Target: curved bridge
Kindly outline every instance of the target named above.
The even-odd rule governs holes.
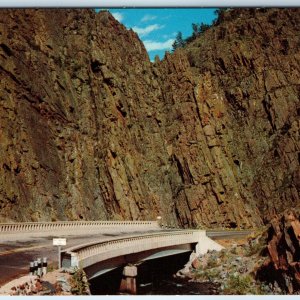
[[[90,279],[98,276],[115,268],[128,264],[140,263],[142,261],[175,254],[185,252],[194,251],[197,255],[205,253],[209,250],[222,250],[221,246],[206,236],[206,231],[183,230],[178,231],[167,231],[155,233],[134,235],[124,238],[116,238],[87,244],[65,249],[62,253],[62,267],[75,267],[84,268],[87,274]]]
[[[67,221],[63,222],[36,222],[0,224],[0,241],[3,245],[7,242],[23,240],[38,240],[40,243],[54,236],[67,236],[71,247],[64,250],[61,254],[61,265],[64,267],[78,267],[84,269],[89,279],[95,278],[118,267],[124,267],[123,272],[123,276],[120,285],[120,291],[133,294],[136,294],[136,279],[138,268],[137,266],[144,261],[186,252],[193,253],[194,256],[207,252],[207,250],[219,250],[223,248],[207,236],[205,231],[191,230],[179,230],[163,229],[160,225],[158,221]]]

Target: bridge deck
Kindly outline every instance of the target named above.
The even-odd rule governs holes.
[[[86,268],[103,261],[123,256],[130,255],[137,253],[142,253],[151,250],[157,249],[157,250],[170,247],[186,245],[194,245],[191,249],[195,249],[198,253],[203,253],[210,249],[215,249],[220,250],[222,247],[207,237],[205,231],[185,230],[175,231],[166,231],[158,233],[144,234],[140,234],[124,238],[119,237],[104,241],[100,241],[76,246],[65,250],[62,255],[62,264],[66,267],[75,267]]]

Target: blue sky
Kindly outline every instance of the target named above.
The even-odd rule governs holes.
[[[137,33],[147,49],[151,61],[154,60],[155,55],[159,55],[161,59],[164,57],[165,51],[170,51],[178,30],[182,32],[184,39],[192,34],[192,23],[200,23],[211,24],[216,17],[214,13],[215,9],[213,8],[156,8],[152,9],[148,8],[140,8],[136,9],[132,8],[126,8],[122,9],[108,9],[118,21],[125,25],[128,29],[132,28]]]

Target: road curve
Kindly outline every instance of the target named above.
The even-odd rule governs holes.
[[[225,239],[223,238],[229,239],[233,239],[235,238],[247,236],[254,232],[254,230],[235,230],[237,231],[231,230],[210,230],[206,231],[206,233],[207,236],[213,239]]]

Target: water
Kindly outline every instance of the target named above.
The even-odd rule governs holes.
[[[146,261],[138,266],[137,289],[137,295],[202,295],[217,294],[217,286],[211,283],[201,283],[191,282],[187,279],[178,278],[174,278],[174,274],[183,267],[188,260],[191,253],[184,253],[157,259]],[[122,277],[123,268],[119,268],[90,281],[90,287],[92,295],[118,295],[119,288]]]

